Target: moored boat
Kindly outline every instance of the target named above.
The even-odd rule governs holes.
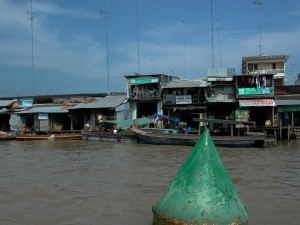
[[[0,135],[0,141],[4,141],[13,140],[15,139],[15,135],[13,134],[7,134],[3,135]]]
[[[152,120],[148,118],[136,118],[138,119],[119,120],[115,120],[103,121],[106,123],[122,126],[127,128],[126,129],[113,129],[109,132],[103,130],[99,131],[91,131],[83,130],[81,131],[83,140],[92,140],[101,141],[120,142],[135,143],[137,142],[137,138],[135,134],[129,129],[128,128],[134,126],[142,125],[147,125],[153,123],[153,120]]]
[[[152,129],[145,130],[141,130],[136,128],[132,128],[132,131],[136,134],[138,139],[141,143],[159,145],[183,145],[194,146],[200,138],[200,135],[192,134],[184,134],[166,133],[160,130]],[[255,136],[211,136],[213,141],[216,146],[227,147],[272,147],[276,146],[277,142],[276,136],[266,136],[259,135]]]
[[[46,140],[59,139],[63,139],[78,140],[82,139],[81,133],[60,133],[58,134],[21,134],[15,135],[15,139],[18,140],[28,141],[35,140]]]
[[[136,135],[134,134],[113,133],[107,132],[98,132],[82,131],[82,139],[85,140],[91,140],[102,141],[121,142],[132,143],[136,143]]]

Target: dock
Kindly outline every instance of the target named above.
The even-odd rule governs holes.
[[[230,126],[230,136],[212,136],[215,143],[222,142],[222,143],[226,142],[230,143],[231,142],[240,141],[240,139],[246,140],[245,141],[245,143],[252,140],[252,141],[256,142],[258,146],[266,148],[276,147],[277,145],[277,132],[274,133],[275,130],[273,130],[273,134],[269,134],[264,130],[252,130],[249,128],[255,124],[255,123],[251,121],[246,122],[240,121],[227,120],[215,119],[206,119],[194,118],[193,121],[204,123],[208,124],[213,123],[225,124]],[[241,128],[238,128],[238,130],[237,135],[234,135],[234,126],[236,125],[240,125],[242,124],[247,125],[247,128],[243,128],[243,134],[245,135],[240,135],[241,131],[240,133]],[[299,130],[299,138],[300,136],[300,128]],[[200,127],[199,129],[199,134],[200,132]]]

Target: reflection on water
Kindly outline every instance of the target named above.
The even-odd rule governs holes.
[[[193,148],[188,146],[158,146],[138,144],[126,144],[90,141],[70,141],[56,140],[54,141],[43,141],[21,142],[14,141],[0,142],[0,224],[9,225],[29,224],[36,225],[104,224],[109,225],[123,224],[138,225],[152,225],[152,205],[156,203]],[[281,224],[298,225],[300,220],[300,141],[291,141],[289,142],[280,142],[278,148],[268,149],[249,148],[243,149],[217,148],[243,202],[247,206],[249,214],[249,224]]]

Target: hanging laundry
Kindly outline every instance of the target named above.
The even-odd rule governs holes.
[[[250,75],[247,79],[248,84],[251,85],[252,81],[251,77]]]
[[[255,78],[256,88],[260,88],[260,86],[259,77],[257,77]]]
[[[266,81],[266,76],[262,76],[262,87],[265,88],[267,86]]]

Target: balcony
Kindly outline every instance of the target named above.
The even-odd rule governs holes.
[[[248,74],[250,75],[254,75],[269,74],[275,74],[284,73],[284,69],[264,69],[262,70],[248,70]]]
[[[160,91],[158,90],[148,90],[144,91],[134,91],[130,93],[132,94],[128,97],[134,100],[145,100],[156,99],[160,99]]]
[[[192,95],[182,95],[166,94],[163,99],[163,104],[167,105],[171,105],[188,104],[201,104],[205,103],[205,96],[196,94]]]

